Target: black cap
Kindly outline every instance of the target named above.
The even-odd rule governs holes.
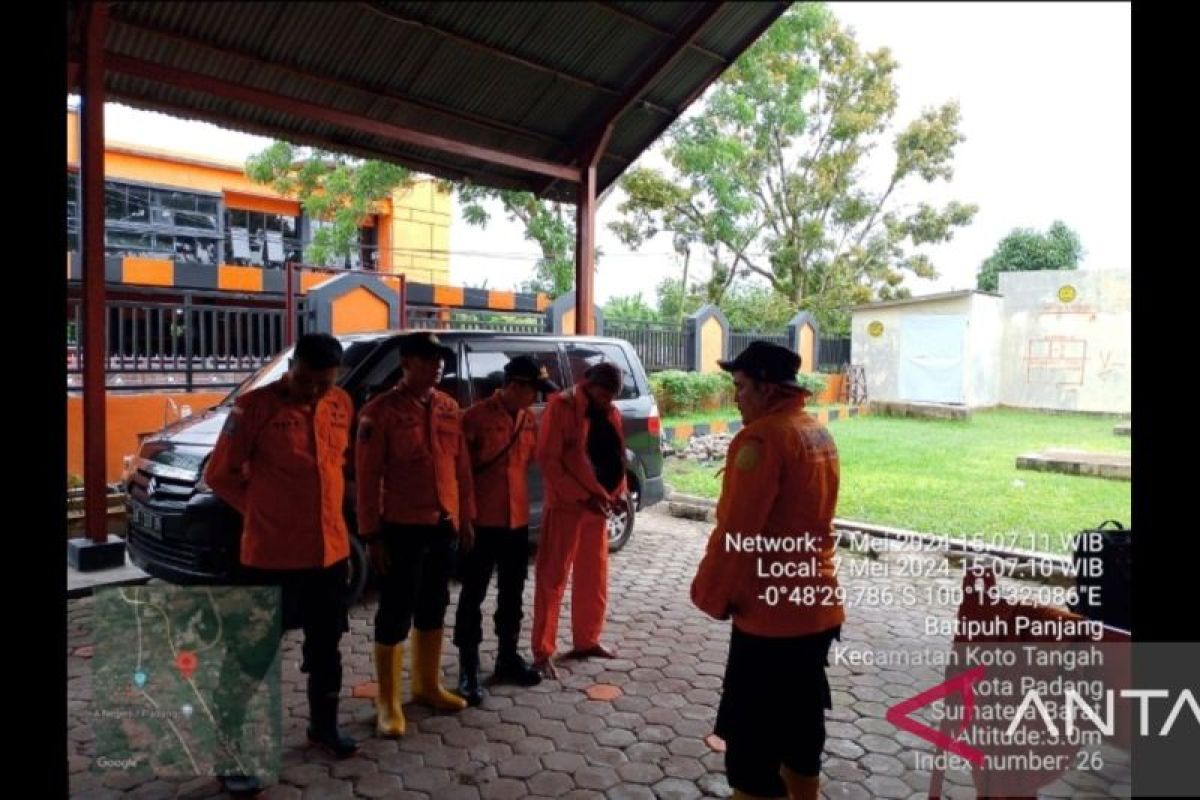
[[[549,379],[548,373],[545,367],[540,365],[530,356],[515,356],[504,366],[505,382],[520,382],[533,384],[538,390],[547,394],[559,391],[559,387]]]
[[[412,356],[429,358],[433,357],[450,358],[455,355],[454,350],[442,344],[434,332],[422,331],[408,334],[401,336],[399,348],[401,356]]]
[[[588,367],[584,374],[584,378],[589,382],[599,387],[616,394],[621,391],[623,382],[623,371],[614,363],[607,361],[601,361]]]
[[[785,347],[763,341],[752,341],[737,357],[731,360],[717,362],[721,369],[729,372],[740,371],[755,380],[800,389],[805,388],[795,380],[802,361],[800,355]]]

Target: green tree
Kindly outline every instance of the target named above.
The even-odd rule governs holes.
[[[305,259],[314,263],[325,263],[330,256],[346,257],[356,246],[358,230],[364,219],[373,212],[375,204],[390,197],[395,190],[408,184],[412,180],[411,172],[405,167],[385,162],[355,159],[345,155],[314,148],[296,147],[283,141],[275,141],[262,151],[247,158],[245,173],[254,182],[271,187],[282,195],[299,200],[303,211],[308,217],[328,224],[317,227],[305,249]]]
[[[688,283],[688,290],[685,295],[682,280],[675,278],[666,278],[659,282],[656,288],[656,295],[659,315],[665,320],[681,321],[684,317],[696,311],[708,301],[704,288],[693,283]]]
[[[790,301],[771,287],[763,283],[740,282],[734,284],[721,300],[720,308],[728,320],[732,329],[737,331],[781,332],[796,312]]]
[[[1006,271],[1059,270],[1074,270],[1085,253],[1078,235],[1062,221],[1055,220],[1044,234],[1031,229],[1014,229],[1001,240],[992,255],[982,262],[977,277],[977,286],[980,290],[997,291],[999,286],[999,273]]]
[[[661,318],[658,310],[650,306],[645,300],[641,291],[630,295],[610,297],[603,307],[603,312],[606,319],[630,321],[657,321]]]
[[[882,186],[867,186],[863,171],[865,159],[892,124],[896,109],[895,62],[887,48],[864,54],[850,31],[842,28],[822,4],[800,3],[788,11],[719,79],[701,112],[675,124],[668,133],[665,153],[670,174],[649,168],[633,169],[620,181],[627,198],[619,207],[624,219],[610,226],[623,242],[635,248],[661,231],[671,232],[704,246],[713,264],[707,299],[718,303],[739,276],[758,275],[795,308],[810,309],[827,331],[848,330],[848,306],[866,301],[907,296],[903,282],[908,275],[934,279],[938,272],[920,247],[950,241],[956,228],[969,224],[978,208],[956,201],[939,208],[923,202],[905,206],[897,200],[911,184],[951,179],[954,150],[962,140],[956,102],[925,111],[893,137],[894,165]]]
[[[454,188],[462,206],[464,219],[469,225],[486,228],[492,218],[487,206],[489,201],[498,201],[508,219],[523,225],[525,238],[536,243],[542,252],[536,264],[534,276],[521,287],[523,291],[544,292],[553,299],[574,289],[576,231],[574,206],[540,199],[530,192],[495,189],[468,184],[455,184]],[[601,253],[597,249],[595,257],[598,262]]]
[[[759,282],[742,281],[733,284],[717,304],[725,315],[734,331],[760,331],[769,332],[782,330],[797,311],[788,300],[770,287]],[[658,313],[661,319],[674,321],[692,313],[708,302],[705,286],[690,285],[686,299],[681,289],[681,280],[667,277],[657,286]]]

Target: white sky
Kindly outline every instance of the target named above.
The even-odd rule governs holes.
[[[961,104],[964,141],[958,148],[953,183],[920,187],[900,200],[942,203],[955,198],[981,207],[972,225],[958,231],[952,243],[928,250],[942,276],[934,282],[907,280],[915,295],[974,286],[974,271],[1013,227],[1045,228],[1058,217],[1078,232],[1086,249],[1083,269],[1131,268],[1131,6],[1124,3],[831,3],[832,12],[856,31],[859,44],[867,50],[888,46],[899,64],[897,127],[905,125],[923,110],[956,98]],[[487,231],[467,227],[456,207],[451,236],[451,277],[454,283],[508,289],[529,277],[538,249],[524,240],[521,225],[508,223],[497,213]],[[111,104],[106,115],[107,138],[151,146],[164,146],[239,161],[266,145],[266,139]],[[595,278],[598,300],[639,291],[653,304],[654,286],[665,276],[679,274],[681,266],[663,236],[632,254],[607,231],[621,197],[615,191],[597,213],[597,240],[603,252]],[[880,146],[870,171],[884,176],[892,167],[890,146]],[[641,164],[662,166],[657,146],[643,156]],[[705,272],[693,255],[693,274]]]

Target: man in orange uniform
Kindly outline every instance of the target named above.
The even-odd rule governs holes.
[[[540,538],[535,566],[535,604],[532,633],[534,668],[547,677],[558,677],[551,659],[555,652],[558,615],[568,576],[572,574],[572,657],[616,657],[600,640],[606,611],[608,548],[606,524],[608,509],[621,503],[626,487],[621,416],[613,402],[622,387],[622,372],[615,364],[604,362],[591,366],[574,386],[552,397],[543,415],[536,458],[543,475],[545,496]]]
[[[245,582],[280,587],[284,630],[304,628],[302,671],[308,672],[307,691],[310,713],[309,739],[341,758],[355,753],[357,744],[337,730],[337,708],[342,679],[340,636],[349,629],[345,596],[348,573],[349,539],[343,512],[343,469],[353,411],[352,399],[334,384],[343,352],[339,341],[326,334],[306,334],[297,341],[288,372],[279,380],[240,396],[230,412],[203,477],[215,494],[239,511],[244,519],[239,554]],[[227,731],[235,734],[240,729],[245,700],[223,695],[219,710]],[[262,677],[273,658],[274,649],[255,655],[256,664],[225,664],[222,671],[239,669]],[[259,788],[255,777],[239,776],[226,780],[228,790],[241,793]]]
[[[379,604],[375,620],[375,658],[379,690],[376,703],[378,733],[387,736],[403,736],[406,724],[401,705],[400,679],[403,663],[403,643],[415,627],[412,650],[412,699],[441,710],[460,711],[467,702],[442,686],[440,665],[445,611],[448,604],[453,542],[457,536],[464,551],[472,546],[473,495],[471,470],[457,400],[435,388],[442,376],[445,358],[455,355],[430,332],[404,335],[399,344],[403,374],[398,386],[368,402],[360,413],[356,455],[357,511],[360,534],[368,544],[372,565],[379,578]]]
[[[527,575],[529,554],[529,519],[528,470],[537,444],[536,421],[530,408],[540,392],[549,395],[559,390],[549,379],[546,369],[529,356],[517,356],[504,365],[504,387],[474,404],[464,415],[464,429],[472,462],[476,505],[476,543],[461,564],[462,588],[459,597],[454,639],[460,654],[459,694],[471,705],[479,705],[484,695],[479,682],[479,647],[482,637],[481,607],[494,569],[497,573],[498,597],[494,621],[499,645],[492,682],[532,686],[542,679],[517,652],[522,615],[522,596]]]
[[[788,796],[794,800],[818,798],[820,758],[825,738],[824,713],[832,704],[824,668],[831,641],[839,637],[844,616],[833,559],[835,551],[832,527],[840,476],[837,448],[827,430],[803,410],[808,392],[796,382],[801,357],[785,347],[753,341],[736,359],[719,364],[733,374],[736,400],[745,426],[730,444],[713,532],[691,588],[693,603],[715,619],[732,619],[732,635],[715,732],[726,741],[727,776],[736,798]]]

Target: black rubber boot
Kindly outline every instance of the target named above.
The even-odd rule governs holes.
[[[533,686],[541,683],[542,677],[539,671],[528,665],[517,651],[515,643],[510,644],[506,643],[501,645],[491,682],[495,684],[512,684],[525,687]]]
[[[335,757],[341,759],[348,758],[357,752],[358,746],[353,738],[343,735],[337,727],[338,694],[309,694],[309,702],[311,723],[307,730],[307,738],[313,744],[321,747]]]
[[[478,649],[474,647],[460,648],[460,675],[457,689],[457,693],[466,700],[469,706],[479,706],[483,699],[483,690],[480,685],[479,674],[479,658]]]
[[[235,775],[226,775],[219,778],[223,789],[234,797],[252,797],[261,794],[265,788],[263,782],[255,776]]]

